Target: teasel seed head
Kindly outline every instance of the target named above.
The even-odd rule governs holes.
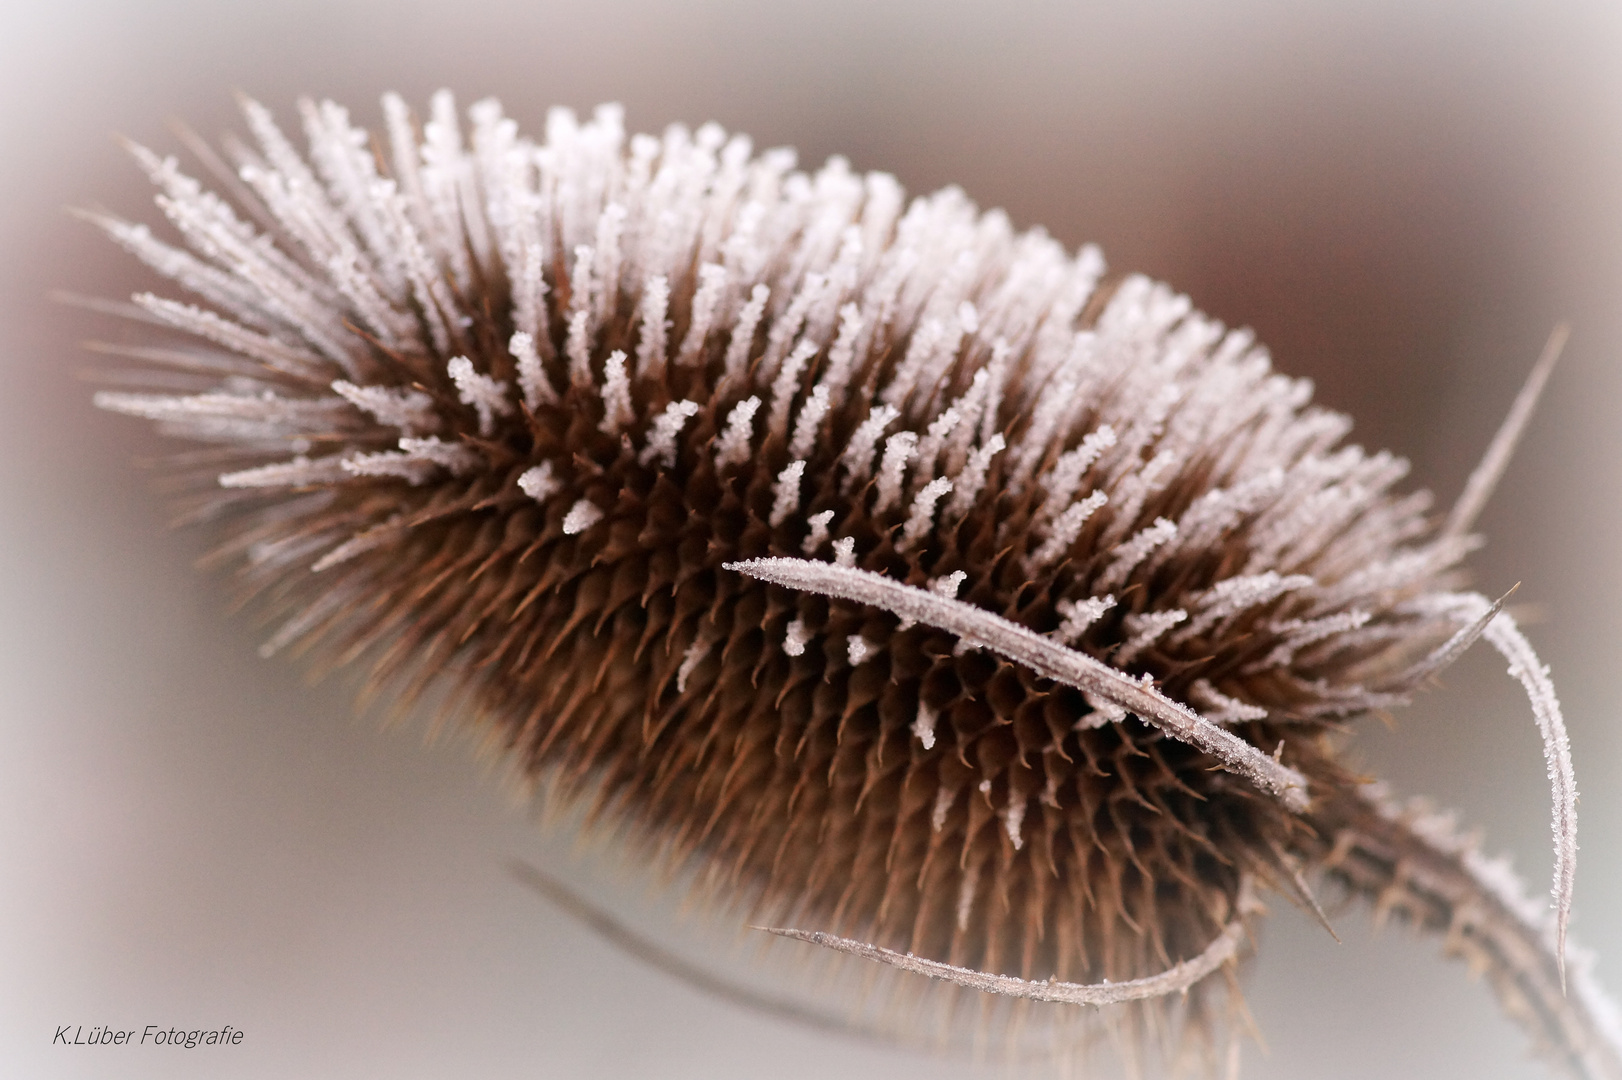
[[[330,665],[359,662],[402,704],[433,688],[519,765],[723,899],[799,936],[998,994],[1097,1003],[1189,991],[1196,1017],[1209,976],[1238,955],[1258,882],[1310,901],[1308,875],[1321,874],[1478,943],[1506,997],[1538,1002],[1531,1025],[1573,1067],[1614,1076],[1616,1042],[1582,970],[1579,1005],[1559,1004],[1576,827],[1569,751],[1547,674],[1501,607],[1461,588],[1470,527],[1531,401],[1452,518],[1439,528],[1427,493],[1400,491],[1407,463],[1345,443],[1349,419],[1310,404],[1310,385],[1275,373],[1263,348],[1145,277],[1110,277],[1096,248],[1071,252],[950,190],[909,202],[894,179],[834,159],[812,174],[713,125],[627,138],[615,106],[584,122],[555,109],[538,144],[486,100],[462,120],[444,92],[420,128],[400,99],[385,97],[386,139],[375,140],[334,103],[302,103],[303,155],[255,101],[222,198],[146,148],[132,148],[180,242],[111,216],[96,221],[189,296],[136,295],[138,314],[173,331],[174,343],[135,350],[165,389],[104,391],[96,403],[207,447],[175,461],[194,517],[211,522],[246,594],[277,622],[263,650],[309,649]],[[1483,634],[1530,692],[1555,786],[1555,915],[1533,912],[1473,851],[1362,789],[1327,736],[1351,716],[1394,706]]]

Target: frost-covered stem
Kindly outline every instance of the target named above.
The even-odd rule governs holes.
[[[1505,1012],[1522,1025],[1568,1074],[1586,1080],[1622,1080],[1622,1029],[1616,1007],[1591,976],[1588,957],[1573,945],[1568,988],[1563,988],[1554,921],[1544,906],[1530,899],[1505,863],[1484,858],[1468,841],[1454,835],[1448,818],[1396,805],[1373,793],[1369,796],[1345,795],[1320,802],[1308,816],[1309,823],[1330,847],[1320,866],[1354,893],[1374,903],[1379,917],[1393,912],[1411,919],[1417,928],[1445,934],[1445,949],[1484,969]]]

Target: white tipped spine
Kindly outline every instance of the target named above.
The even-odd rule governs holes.
[[[748,461],[753,451],[753,419],[761,404],[760,397],[752,396],[736,404],[728,414],[725,428],[717,443],[715,454],[716,469],[724,468],[729,465],[741,465]]]
[[[769,524],[775,527],[780,525],[800,509],[800,484],[806,468],[806,463],[803,459],[792,462],[780,472],[774,485],[774,504],[769,516]]]
[[[603,518],[603,511],[589,500],[582,498],[573,503],[566,513],[561,525],[564,535],[577,535],[589,529]]]

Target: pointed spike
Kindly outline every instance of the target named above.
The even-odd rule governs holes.
[[[1551,333],[1540,356],[1477,467],[1470,475],[1440,534],[1444,537],[1460,536],[1470,531],[1508,465],[1514,450],[1528,423],[1550,375],[1569,337],[1569,326],[1561,322]]]

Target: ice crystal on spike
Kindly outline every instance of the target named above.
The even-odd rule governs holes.
[[[894,180],[833,159],[814,173],[712,125],[626,138],[618,108],[551,113],[536,143],[487,100],[461,116],[442,92],[421,124],[391,95],[377,138],[331,103],[301,105],[305,155],[256,102],[218,195],[166,157],[135,147],[173,236],[105,215],[88,216],[179,290],[135,295],[132,313],[168,328],[163,348],[132,349],[151,369],[96,401],[208,449],[176,460],[261,609],[278,621],[265,651],[297,645],[363,661],[404,702],[434,683],[534,777],[581,801],[723,902],[812,929],[775,931],[1011,1001],[1031,1020],[1077,1004],[1108,1006],[1084,1027],[1115,1026],[1121,1046],[1169,1030],[1210,1051],[1238,1005],[1216,973],[1236,963],[1267,887],[1310,901],[1309,881],[1326,880],[1436,931],[1483,968],[1545,1049],[1582,1076],[1622,1075],[1613,1016],[1581,964],[1565,997],[1565,933],[1575,855],[1575,789],[1560,709],[1546,670],[1500,606],[1458,588],[1472,526],[1548,373],[1543,362],[1459,505],[1440,526],[1425,496],[1399,492],[1405,463],[1343,443],[1347,419],[1311,405],[1308,385],[1275,373],[1252,336],[1209,319],[1174,291],[1139,276],[1108,276],[1095,248],[1072,253],[949,190],[909,201]],[[1555,883],[1549,911],[1529,903],[1511,876],[1432,819],[1368,791],[1337,759],[1328,725],[1398,704],[1480,636],[1503,654],[1531,700],[1554,787]]]

